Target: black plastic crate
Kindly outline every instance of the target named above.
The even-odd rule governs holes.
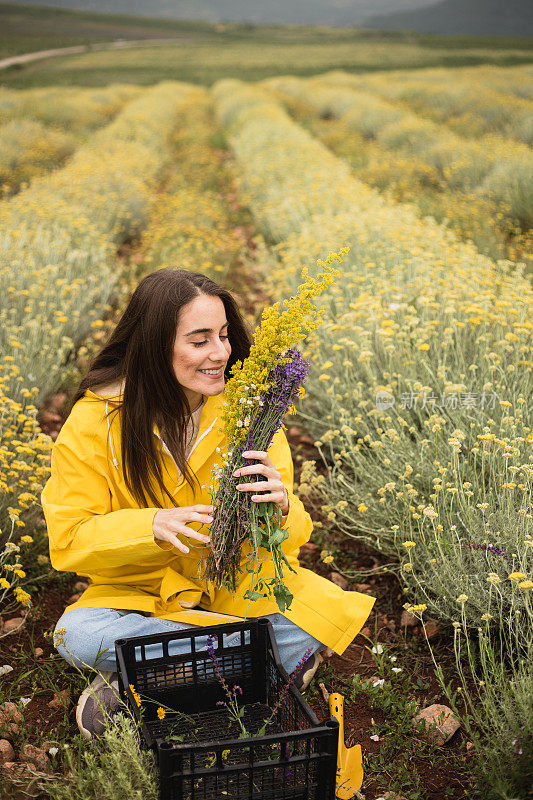
[[[269,619],[259,618],[246,621],[117,640],[116,649],[119,688],[140,725],[146,745],[153,749],[160,768],[160,800],[334,800],[338,738],[338,722],[331,718],[322,724],[297,690],[290,684],[265,736],[239,739],[240,728],[230,717],[225,707],[216,704],[227,700],[207,647],[208,636],[212,638],[220,671],[229,688],[240,686],[239,706],[245,708],[243,720],[247,730],[256,734],[270,714],[289,678],[281,663]],[[187,640],[188,653],[170,654],[172,641]],[[161,721],[156,712],[160,703],[182,714],[176,718],[169,714]],[[142,697],[142,716],[130,688],[130,683]],[[171,740],[172,735],[182,737],[180,742]]]

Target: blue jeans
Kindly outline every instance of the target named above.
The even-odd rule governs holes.
[[[67,649],[59,642],[56,649],[67,662],[81,668],[94,667],[97,660],[98,653],[107,650],[98,660],[96,669],[116,671],[115,646],[115,639],[185,630],[196,626],[153,617],[147,617],[138,612],[111,608],[81,607],[66,612],[58,621],[55,632],[64,627],[63,640]],[[323,644],[279,613],[266,615],[271,622],[282,665],[289,674],[293,671],[307,650],[311,648],[313,652],[325,649]],[[178,640],[169,647],[169,654],[173,655],[184,652],[190,652],[187,647],[187,640],[183,643]],[[146,650],[146,655],[150,653],[151,645]]]

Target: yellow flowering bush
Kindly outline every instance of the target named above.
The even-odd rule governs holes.
[[[265,84],[313,107],[318,115],[338,118],[349,132],[353,130],[366,138],[375,139],[386,161],[391,151],[395,156],[414,157],[434,170],[434,180],[450,191],[464,190],[495,201],[511,220],[518,219],[524,228],[530,227],[533,221],[532,213],[533,197],[532,190],[533,156],[528,145],[505,137],[491,131],[475,140],[458,135],[445,126],[409,111],[403,106],[378,96],[375,91],[361,90],[359,77],[340,73],[305,80],[289,79],[271,79]],[[529,103],[529,116],[533,104]]]
[[[179,105],[179,124],[170,137],[170,144],[175,154],[169,169],[170,173],[163,194],[153,207],[150,222],[143,234],[141,245],[143,252],[142,269],[146,271],[164,266],[174,266],[204,273],[220,282],[245,254],[247,242],[237,223],[237,216],[224,195],[233,178],[225,159],[225,152],[212,144],[217,129],[213,117],[213,101],[206,89],[191,86]]]
[[[3,123],[0,129],[0,184],[7,193],[12,192],[22,184],[51,168],[56,168],[71,154],[86,135],[96,128],[105,124],[120,111],[124,104],[138,95],[142,89],[136,86],[115,84],[101,89],[65,88],[52,88],[17,91],[0,88],[0,117]]]
[[[351,247],[338,281],[323,297],[324,323],[309,336],[305,353],[312,361],[304,403],[299,404],[298,417],[312,435],[328,470],[324,476],[308,461],[301,478],[306,496],[314,493],[326,516],[335,513],[327,525],[398,557],[400,580],[420,598],[419,605],[467,630],[489,625],[493,636],[506,635],[521,687],[517,695],[501,658],[491,677],[490,660],[470,663],[488,685],[506,694],[512,707],[532,689],[533,607],[527,581],[532,575],[532,529],[531,400],[533,396],[531,344],[533,291],[521,265],[502,260],[496,264],[431,218],[421,219],[412,206],[393,203],[353,177],[346,165],[290,119],[264,85],[256,89],[233,81],[222,81],[213,90],[241,175],[241,183],[260,231],[275,245],[278,261],[265,280],[274,298],[294,291],[301,266],[322,254],[325,242],[340,241]],[[493,711],[479,699],[487,724]],[[512,713],[512,733],[518,737],[517,716]],[[500,582],[486,579],[494,573]]]
[[[11,382],[9,393],[17,400],[23,387],[38,386],[37,402],[56,386],[62,367],[73,349],[91,330],[91,323],[100,316],[120,276],[115,263],[116,245],[144,225],[153,200],[152,188],[168,153],[167,138],[176,120],[176,110],[183,90],[175,83],[163,83],[144,91],[121,112],[112,123],[94,134],[84,146],[79,148],[65,167],[34,181],[29,187],[0,206],[0,276],[5,289],[0,300],[0,351],[11,359],[20,372]]]

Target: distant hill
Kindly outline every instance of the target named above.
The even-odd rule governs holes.
[[[357,25],[371,14],[386,14],[404,9],[418,9],[428,5],[429,0],[31,0],[31,4],[64,9],[76,9],[111,14],[139,15],[160,18],[197,20],[207,22],[246,22],[260,24],[283,24],[343,26]],[[18,4],[26,5],[20,0],[11,0]]]
[[[380,14],[369,17],[362,23],[363,27],[389,31],[406,30],[425,33],[435,33],[447,35],[491,35],[514,36],[533,36],[533,0],[442,0],[436,4],[414,11],[403,11],[384,15]]]

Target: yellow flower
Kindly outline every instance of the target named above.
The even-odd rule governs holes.
[[[407,611],[410,613],[422,613],[427,610],[427,604],[418,604],[416,605],[408,606]]]
[[[468,596],[464,594],[462,594],[457,597],[456,602],[463,604],[464,603],[468,600]]]
[[[402,570],[406,572],[411,572],[413,568],[411,563],[407,562],[409,563],[405,563],[402,567]]]
[[[403,542],[403,546],[407,548],[408,549],[413,547],[416,546],[416,542],[408,540],[408,541]]]
[[[508,576],[509,580],[514,581],[518,581],[524,579],[526,579],[527,575],[521,572],[513,572]]]
[[[166,714],[165,710],[161,707],[160,706],[157,710],[157,714],[160,720],[162,720],[165,718]]]
[[[418,348],[419,350],[424,351],[428,351],[430,348],[429,344],[425,343],[424,343],[418,346]]]
[[[24,604],[28,604],[31,599],[30,594],[19,587],[15,587],[14,591],[17,601]]]
[[[238,423],[241,419],[241,398],[251,400],[253,405],[247,404],[247,410],[251,418],[261,396],[269,386],[268,379],[272,369],[280,364],[280,356],[290,348],[299,345],[305,332],[311,332],[317,329],[322,321],[322,315],[310,299],[320,295],[329,285],[333,284],[339,271],[331,266],[333,261],[341,261],[348,251],[345,247],[337,253],[330,253],[325,261],[318,260],[317,264],[322,270],[312,279],[306,266],[302,270],[303,283],[299,285],[295,296],[283,301],[283,309],[280,313],[280,303],[278,302],[263,311],[260,325],[256,328],[249,356],[242,363],[239,359],[232,368],[230,380],[226,383],[225,392],[227,406],[223,412],[224,430],[227,439],[236,446],[248,436],[248,430]]]
[[[484,613],[481,618],[483,620],[488,621],[494,618],[493,617],[490,613]]]
[[[33,538],[29,535],[25,535],[20,537],[20,541],[25,543],[29,543],[33,542]]]
[[[518,587],[521,589],[526,590],[533,588],[533,581],[529,580],[525,580],[518,583]]]
[[[368,509],[368,507],[363,503],[361,503],[358,507],[358,511],[361,513],[363,513],[367,511]]]
[[[4,578],[0,578],[0,588],[7,589],[11,586],[10,585],[8,581]]]
[[[26,577],[26,573],[23,570],[19,569],[15,569],[14,572],[15,575],[22,579]],[[525,577],[525,576],[526,575],[522,576]]]

